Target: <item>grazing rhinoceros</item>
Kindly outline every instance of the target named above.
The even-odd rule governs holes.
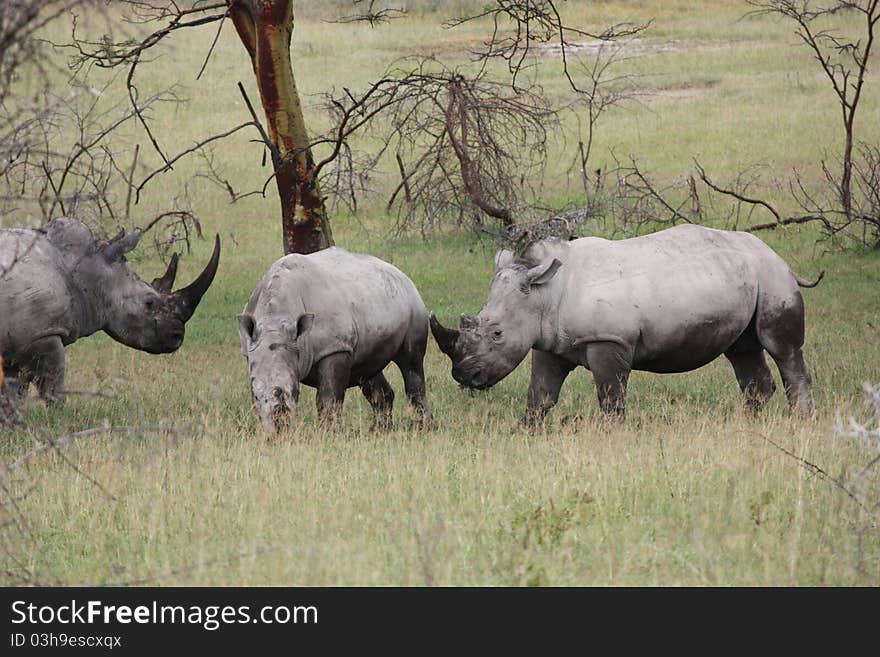
[[[148,284],[140,279],[125,261],[124,254],[136,246],[140,238],[140,230],[106,241],[97,239],[85,224],[69,218],[58,218],[41,229],[0,229],[0,346],[6,377],[2,394],[18,402],[24,397],[31,381],[35,382],[42,399],[56,401],[63,393],[64,369],[64,346],[101,330],[125,345],[154,354],[174,352],[184,340],[184,324],[192,315],[216,274],[220,251],[220,242],[217,236],[212,259],[192,285],[171,293],[177,266],[177,255],[173,256],[165,275]]]
[[[792,411],[805,416],[811,414],[810,380],[801,351],[804,340],[804,304],[798,287],[816,286],[797,277],[782,258],[752,234],[682,225],[641,237],[615,241],[589,237],[566,242],[551,238],[530,244],[518,260],[508,250],[496,253],[495,272],[487,301],[476,317],[461,315],[460,330],[446,329],[431,315],[431,329],[442,351],[452,359],[452,376],[465,387],[488,388],[507,376],[532,349],[532,369],[524,424],[538,423],[557,401],[562,383],[579,364],[592,371],[602,412],[609,415],[623,414],[628,377],[632,369],[662,373],[683,372],[703,366],[722,354],[729,358],[747,402],[758,411],[776,389],[763,352],[768,351],[779,367]]]
[[[317,407],[322,420],[337,414],[348,387],[359,386],[372,407],[377,427],[390,427],[394,392],[381,371],[393,360],[401,371],[408,399],[423,425],[432,421],[426,403],[423,363],[428,333],[428,315],[424,304],[412,281],[397,268],[372,256],[352,253],[334,247],[307,255],[290,254],[275,262],[254,290],[239,319],[241,349],[248,362],[251,389],[256,409],[267,432],[280,427],[294,415],[301,383],[317,388]]]

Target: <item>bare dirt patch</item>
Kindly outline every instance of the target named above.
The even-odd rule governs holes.
[[[615,52],[627,57],[633,57],[682,52],[699,52],[728,50],[734,47],[734,42],[697,42],[671,39],[665,40],[635,38],[616,40],[594,40],[579,42],[566,42],[566,53],[593,56],[610,52]],[[549,56],[556,57],[560,56],[562,48],[559,43],[547,43],[534,46],[534,51],[542,56]]]

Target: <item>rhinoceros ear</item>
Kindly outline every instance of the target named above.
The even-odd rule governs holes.
[[[243,345],[253,342],[255,338],[256,326],[255,318],[250,314],[246,313],[238,314],[240,337]]]
[[[297,321],[297,337],[300,337],[309,331],[313,325],[314,315],[313,313],[306,313],[301,315]]]
[[[140,229],[136,229],[127,235],[121,233],[108,242],[103,249],[104,258],[109,262],[121,261],[125,253],[129,252],[136,247],[141,237],[141,233]]]
[[[525,273],[530,286],[541,285],[546,283],[554,277],[562,263],[555,257],[552,261],[538,265],[530,269]]]
[[[496,252],[494,261],[495,263],[495,272],[496,272],[508,265],[514,260],[514,256],[512,252],[508,250],[500,250]]]

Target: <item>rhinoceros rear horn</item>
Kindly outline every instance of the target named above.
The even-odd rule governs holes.
[[[167,269],[164,275],[155,279],[151,282],[151,286],[158,292],[163,293],[170,293],[173,287],[177,271],[179,257],[179,253],[174,253],[172,256]]]
[[[216,273],[219,261],[221,243],[219,233],[215,239],[215,244],[212,256],[202,273],[188,286],[173,293],[172,297],[178,301],[180,318],[185,322],[193,315],[201,299],[210,286]]]
[[[476,316],[469,315],[462,313],[460,316],[460,328],[463,330],[468,330],[468,331],[476,329],[479,325],[479,320]]]
[[[431,331],[438,345],[442,352],[451,357],[453,356],[455,345],[460,333],[458,330],[445,328],[440,323],[432,312],[429,317],[429,322]]]

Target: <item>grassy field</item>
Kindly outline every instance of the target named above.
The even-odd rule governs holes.
[[[398,395],[392,432],[370,432],[370,408],[357,390],[349,391],[342,430],[322,431],[316,424],[313,390],[304,388],[297,427],[276,441],[265,439],[253,410],[235,320],[254,286],[281,252],[277,199],[255,197],[230,205],[214,186],[191,185],[189,197],[207,232],[224,239],[219,274],[188,327],[185,344],[175,355],[152,356],[124,348],[102,333],[67,348],[68,388],[111,396],[74,395],[63,409],[48,409],[32,398],[24,409],[26,428],[2,434],[0,457],[10,463],[33,447],[33,437],[57,436],[100,425],[167,425],[176,431],[117,433],[84,438],[62,454],[51,452],[6,475],[5,508],[0,583],[15,584],[25,575],[46,584],[156,583],[170,585],[876,585],[880,580],[880,534],[872,517],[830,479],[848,482],[875,455],[867,447],[836,435],[836,418],[861,413],[861,384],[880,379],[880,253],[828,251],[813,227],[791,228],[761,235],[805,278],[828,272],[819,288],[804,291],[807,314],[806,360],[814,378],[815,422],[791,420],[780,392],[757,419],[744,412],[733,372],[724,358],[687,375],[632,374],[627,419],[611,427],[598,420],[593,379],[582,369],[571,376],[544,429],[531,435],[519,428],[528,382],[528,361],[490,391],[475,394],[459,388],[449,375],[449,363],[431,340],[426,363],[429,402],[440,428],[426,433],[416,432],[395,367],[385,371]],[[840,142],[839,111],[828,86],[788,25],[768,18],[740,20],[749,7],[734,0],[668,1],[571,3],[573,17],[592,26],[629,19],[655,20],[628,66],[641,77],[642,100],[602,115],[595,152],[597,167],[632,152],[660,181],[673,181],[690,171],[694,156],[721,181],[756,163],[781,178],[798,166],[809,181],[819,179],[819,159],[834,154]],[[490,280],[495,245],[470,233],[396,237],[379,195],[353,216],[340,211],[332,224],[337,245],[383,257],[407,272],[441,320],[480,309]],[[466,48],[479,43],[484,24],[442,31],[439,15],[429,13],[376,29],[323,22],[308,12],[298,21],[293,46],[298,86],[307,96],[343,86],[362,88],[394,58],[418,50],[464,59]],[[248,118],[234,85],[240,79],[257,99],[247,58],[231,29],[224,29],[202,81],[194,80],[215,33],[209,28],[176,42],[164,61],[144,68],[143,93],[177,80],[190,102],[161,116],[169,147]],[[267,175],[258,150],[244,136],[216,148],[227,176],[245,186],[260,186]],[[880,142],[880,60],[876,57],[857,127],[865,141]],[[145,216],[167,207],[196,163],[183,165],[152,189],[135,211]],[[577,201],[577,184],[563,174],[573,155],[563,138],[546,184],[547,199]],[[196,275],[212,248],[207,239],[182,259],[180,281]],[[136,269],[149,281],[163,266],[146,245],[137,252]],[[559,71],[544,61],[545,85],[555,95],[565,92]],[[312,125],[323,122],[317,106],[308,105]],[[393,184],[391,174],[375,182],[380,191]]]

